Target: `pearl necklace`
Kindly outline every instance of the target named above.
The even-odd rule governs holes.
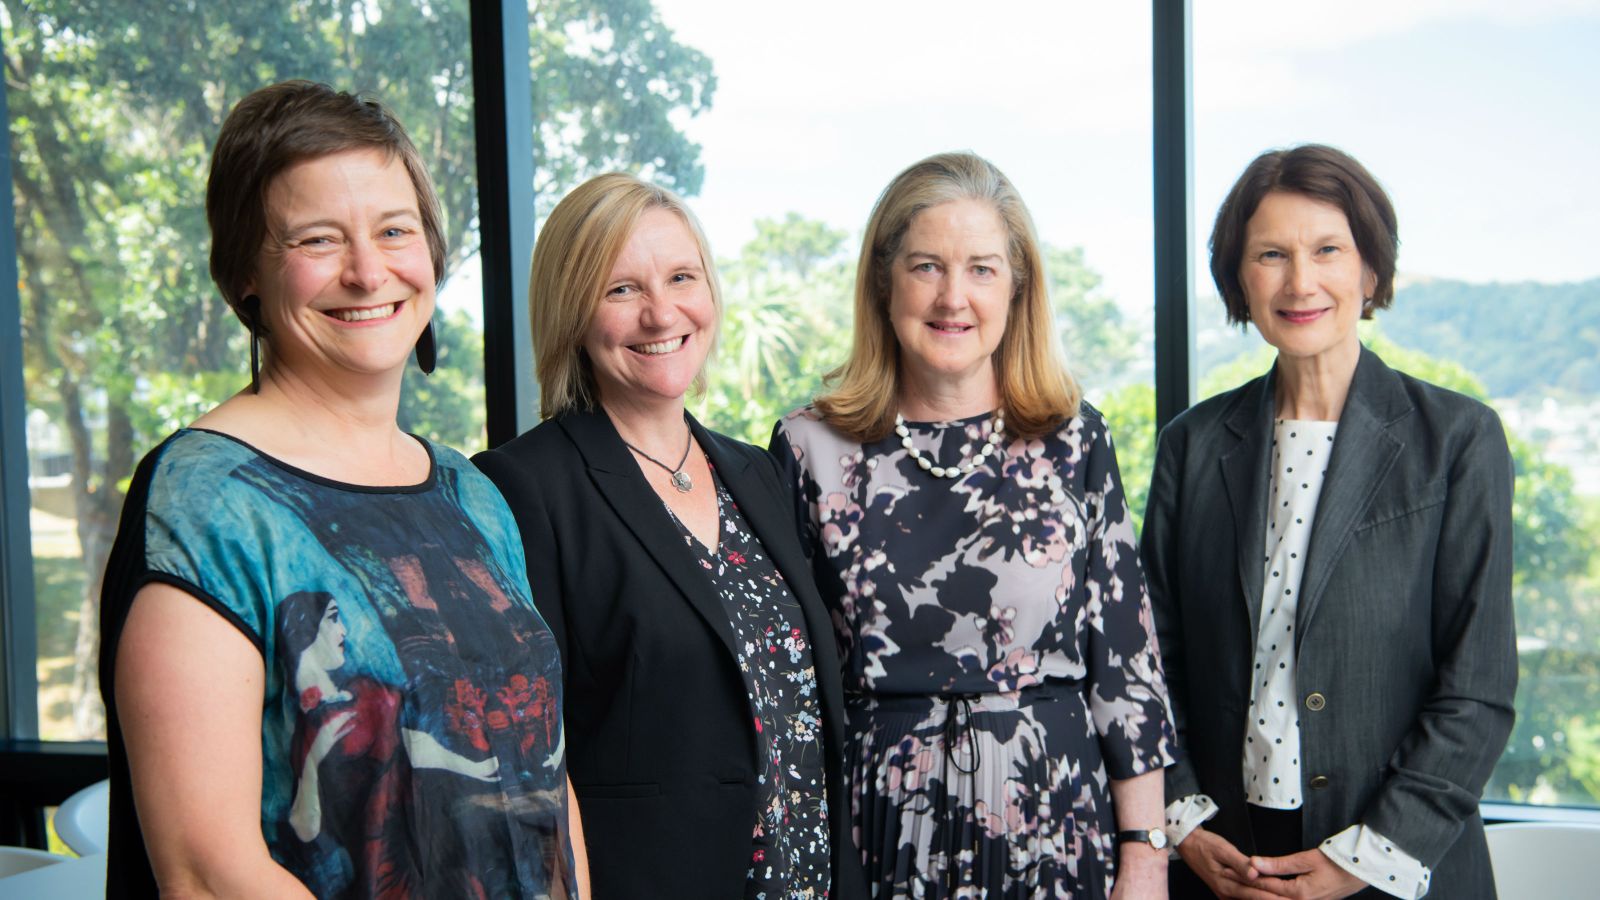
[[[936,466],[914,446],[909,429],[902,415],[897,412],[894,433],[901,438],[901,445],[920,468],[937,478],[955,479],[971,473],[980,466],[994,453],[1003,438],[1004,426],[1003,416],[998,413],[993,417],[991,431],[979,452],[973,459],[963,461],[958,465],[947,467]]]

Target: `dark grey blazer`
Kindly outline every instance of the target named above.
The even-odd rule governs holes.
[[[473,460],[502,491],[521,528],[533,599],[558,639],[564,664],[568,770],[580,803],[594,895],[597,900],[738,900],[743,894],[757,812],[758,743],[727,612],[605,413],[566,413]],[[848,828],[850,803],[843,767],[844,718],[840,667],[832,625],[817,593],[796,530],[792,494],[766,451],[709,432],[690,419],[692,432],[804,611],[822,703],[835,898],[865,898],[867,886]]]
[[[1309,848],[1358,821],[1373,828],[1433,870],[1430,895],[1446,899],[1495,897],[1478,800],[1511,730],[1517,669],[1511,593],[1512,463],[1499,419],[1482,403],[1392,370],[1364,347],[1339,424],[1307,552],[1295,629],[1303,798],[1303,847]],[[1185,411],[1160,436],[1141,546],[1173,708],[1186,758],[1166,770],[1168,800],[1201,791],[1222,807],[1208,825],[1248,854],[1253,849],[1240,764],[1261,600],[1275,377],[1271,373]]]

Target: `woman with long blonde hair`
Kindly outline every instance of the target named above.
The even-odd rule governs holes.
[[[1056,347],[1039,246],[1029,214],[1012,184],[992,164],[968,152],[930,157],[899,174],[880,197],[867,227],[858,268],[853,352],[814,404],[786,415],[774,431],[773,452],[789,470],[819,585],[844,649],[852,812],[871,887],[877,897],[1163,897],[1165,888],[1161,769],[1172,760],[1173,733],[1135,541],[1107,428],[1066,371]]]

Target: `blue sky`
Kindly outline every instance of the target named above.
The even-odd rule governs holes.
[[[1112,294],[1133,312],[1148,306],[1150,289],[1149,7],[1146,3],[894,2],[815,0],[803,6],[657,0],[664,22],[714,61],[719,81],[711,112],[681,124],[702,146],[708,176],[700,196],[691,200],[720,255],[731,256],[750,235],[753,219],[794,211],[858,233],[878,192],[897,170],[931,152],[965,147],[990,157],[1017,183],[1049,243],[1083,246]],[[1600,276],[1600,165],[1600,62],[1600,2],[1424,0],[1403,4],[1350,0],[1330,14],[1322,5],[1195,1],[1196,242],[1203,244],[1215,206],[1235,175],[1263,148],[1312,140],[1334,143],[1358,155],[1389,188],[1400,211],[1403,273],[1474,280],[1573,280]],[[1201,294],[1210,292],[1202,256],[1196,266]]]

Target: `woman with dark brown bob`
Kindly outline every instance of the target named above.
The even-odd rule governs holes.
[[[1278,354],[1269,373],[1189,409],[1162,432],[1141,544],[1184,759],[1167,769],[1168,832],[1187,866],[1173,866],[1173,896],[1312,897],[1492,898],[1495,890],[1477,801],[1512,727],[1516,666],[1511,594],[1512,465],[1504,433],[1494,411],[1474,400],[1393,370],[1358,341],[1356,322],[1391,304],[1398,242],[1395,214],[1383,189],[1355,159],[1329,146],[1308,145],[1262,154],[1241,175],[1218,212],[1211,240],[1211,270],[1232,322],[1251,323]]]
[[[251,335],[251,385],[164,441],[141,462],[130,488],[102,592],[102,688],[108,713],[111,801],[107,891],[112,897],[435,897],[572,898],[587,894],[582,845],[565,771],[560,658],[551,632],[532,603],[516,522],[494,486],[460,454],[401,431],[396,422],[402,378],[414,350],[425,373],[434,367],[432,314],[446,250],[434,191],[416,149],[398,122],[376,101],[295,80],[250,93],[227,117],[215,146],[207,192],[212,278]]]

